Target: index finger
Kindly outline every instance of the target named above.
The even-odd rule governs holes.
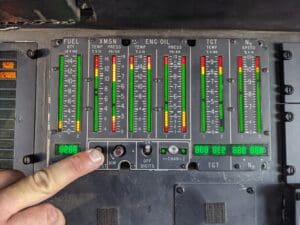
[[[76,179],[98,168],[104,161],[104,155],[99,151],[94,149],[83,152],[77,154],[52,165],[49,167],[35,173],[0,191],[0,198],[1,214],[8,217],[23,209],[39,203],[49,198]]]

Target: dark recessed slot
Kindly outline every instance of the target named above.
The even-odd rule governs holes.
[[[15,119],[15,111],[13,110],[0,110],[0,119]]]
[[[12,169],[13,167],[13,161],[8,159],[9,160],[1,160],[0,158],[0,168],[3,169]]]
[[[16,88],[16,81],[14,80],[1,80],[0,83],[0,89],[15,88]]]
[[[0,140],[0,149],[13,149],[14,147],[14,141],[12,140]]]
[[[13,159],[13,151],[9,150],[0,150],[0,159]]]
[[[0,100],[0,108],[10,109],[15,108],[15,100]]]
[[[13,120],[1,120],[0,118],[0,129],[14,129],[15,121]]]
[[[0,90],[0,98],[16,98],[16,91],[14,90]]]
[[[13,139],[14,137],[14,131],[12,130],[0,130],[0,139]]]
[[[17,57],[17,51],[0,51],[0,56],[1,60],[7,60],[16,59]]]

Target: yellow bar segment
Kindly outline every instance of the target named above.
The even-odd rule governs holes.
[[[169,122],[168,120],[169,118],[168,117],[168,113],[166,110],[164,113],[164,118],[165,116],[164,121],[164,126],[167,127],[168,127]]]
[[[76,132],[80,132],[80,121],[76,121]]]
[[[185,127],[186,127],[186,112],[182,112],[182,126]]]
[[[93,69],[95,70],[95,75],[94,73],[95,77],[97,77],[99,76],[99,69],[97,68]]]
[[[223,68],[221,67],[219,67],[219,75],[223,75]]]
[[[116,80],[116,64],[112,64],[112,81],[115,82]]]
[[[201,68],[201,75],[205,75],[205,67],[203,65]]]
[[[58,129],[60,129],[61,131],[63,124],[63,123],[64,122],[60,121],[58,123]]]

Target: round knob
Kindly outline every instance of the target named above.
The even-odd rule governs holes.
[[[125,147],[121,145],[117,145],[113,150],[113,156],[116,157],[123,157],[121,156],[125,155],[126,151]]]
[[[179,150],[179,148],[177,146],[173,145],[172,145],[168,147],[168,152],[171,154],[178,154]]]

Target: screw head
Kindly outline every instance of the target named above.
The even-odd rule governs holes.
[[[131,44],[131,40],[129,39],[122,39],[121,42],[123,46],[129,46]]]
[[[188,46],[193,47],[196,45],[196,40],[192,39],[194,40],[191,39],[187,40],[187,42]]]
[[[292,58],[292,52],[288,50],[285,51],[284,50],[282,54],[283,60],[291,60]]]
[[[177,187],[176,188],[176,192],[180,194],[183,194],[185,190],[184,189],[183,187],[179,186]]]
[[[263,170],[266,170],[267,168],[268,167],[266,162],[263,162],[261,166],[262,171]]]
[[[237,163],[232,166],[236,169],[240,169],[241,165],[240,167],[240,164]]]
[[[252,187],[248,187],[246,190],[248,194],[254,194],[254,189]]]
[[[284,88],[284,93],[287,95],[292,95],[294,92],[294,90],[293,86],[289,85],[285,85]]]
[[[26,54],[27,54],[28,57],[32,59],[36,58],[36,51],[29,49],[28,49]]]
[[[185,170],[186,166],[185,164],[181,164],[180,166],[183,170],[184,168]]]
[[[290,122],[293,121],[294,117],[293,113],[291,112],[286,112],[285,114],[285,118],[284,116],[286,122]]]
[[[56,39],[54,42],[54,47],[57,47],[61,45],[63,41],[61,40],[63,39]]]
[[[286,175],[291,176],[295,174],[296,170],[297,169],[293,166],[289,165],[287,165],[285,171],[286,169]]]

